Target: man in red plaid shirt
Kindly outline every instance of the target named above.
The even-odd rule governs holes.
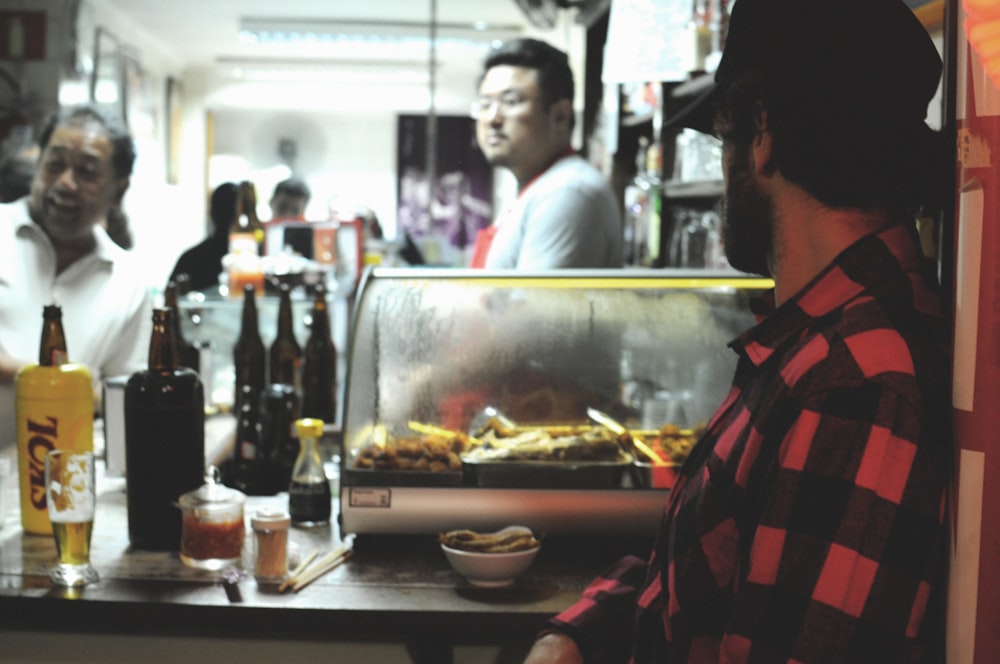
[[[672,123],[715,133],[722,139],[726,185],[725,244],[729,261],[740,270],[773,276],[776,287],[756,326],[730,344],[739,357],[733,386],[680,473],[648,560],[624,559],[589,586],[578,603],[549,621],[526,662],[942,662],[943,593],[947,559],[946,494],[950,478],[950,365],[945,324],[932,265],[923,258],[914,228],[914,211],[938,204],[948,182],[942,138],[923,122],[941,75],[941,59],[925,30],[901,0],[737,0],[714,87]]]

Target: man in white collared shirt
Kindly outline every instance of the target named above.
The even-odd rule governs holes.
[[[96,390],[104,376],[128,374],[145,367],[151,328],[152,293],[139,263],[110,239],[100,223],[110,209],[119,205],[128,187],[135,156],[134,142],[122,123],[94,107],[65,108],[53,117],[40,134],[41,153],[28,197],[0,207],[0,446],[13,444],[16,437],[14,414],[14,381],[17,371],[27,364],[37,363],[44,304],[61,305],[70,361],[85,365],[93,373]]]

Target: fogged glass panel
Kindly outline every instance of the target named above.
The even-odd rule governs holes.
[[[754,279],[665,277],[663,272],[579,271],[541,275],[513,275],[461,270],[416,270],[373,271],[358,296],[349,361],[345,426],[345,470],[361,471],[353,482],[483,485],[480,476],[485,463],[546,465],[546,473],[571,462],[577,469],[645,461],[620,435],[594,419],[594,409],[652,444],[665,424],[693,432],[709,418],[729,387],[736,357],[726,344],[753,323],[747,300],[770,283]],[[606,480],[610,486],[628,486],[628,472]]]

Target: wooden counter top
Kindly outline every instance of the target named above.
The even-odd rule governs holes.
[[[99,465],[98,500],[91,559],[102,580],[79,591],[53,587],[46,573],[57,557],[52,537],[23,534],[16,500],[4,516],[0,537],[0,606],[7,628],[66,629],[97,633],[207,635],[234,637],[390,642],[407,644],[414,661],[449,661],[441,652],[459,644],[500,644],[531,637],[545,619],[575,601],[583,587],[605,567],[625,553],[646,554],[649,542],[618,538],[547,537],[532,567],[509,588],[487,589],[471,586],[450,567],[433,536],[358,536],[351,560],[297,593],[278,594],[273,587],[260,587],[252,576],[252,533],[248,532],[244,548],[244,574],[234,586],[224,587],[219,574],[191,569],[181,563],[176,553],[131,551],[128,542],[124,478],[104,477]],[[336,525],[310,529],[291,528],[289,557],[329,551],[342,541]],[[270,497],[248,497],[246,511],[247,521],[254,510],[271,506],[287,507],[287,494]]]

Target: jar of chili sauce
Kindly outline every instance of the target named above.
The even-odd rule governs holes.
[[[221,484],[219,468],[210,465],[205,475],[205,485],[181,496],[178,503],[182,513],[182,530],[180,558],[185,565],[201,569],[216,570],[241,563],[245,535],[244,512],[245,494]]]

